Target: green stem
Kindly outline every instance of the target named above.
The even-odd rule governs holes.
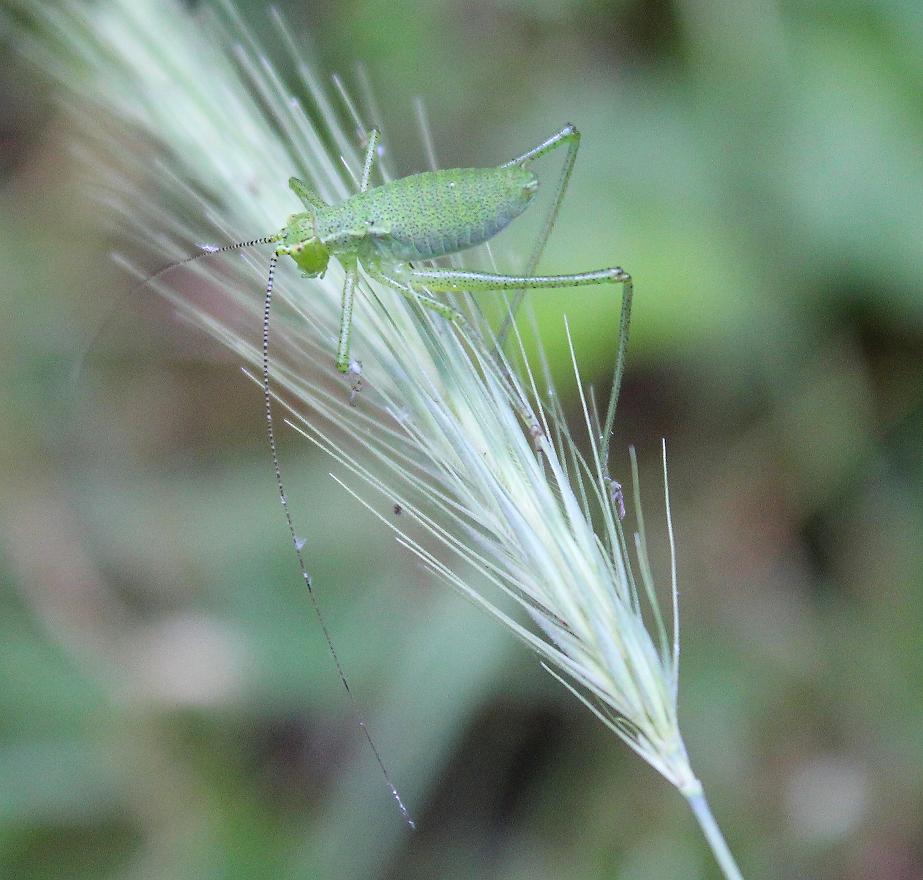
[[[703,789],[700,784],[683,792],[724,875],[727,880],[743,880],[742,875],[706,800]]]

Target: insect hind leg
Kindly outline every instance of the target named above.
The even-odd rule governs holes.
[[[567,151],[555,191],[554,197],[541,230],[522,274],[526,276],[533,276],[557,218],[575,164],[581,135],[574,125],[568,123],[559,131],[525,153],[505,163],[499,167],[521,166],[531,161],[542,157],[561,146],[567,144]],[[525,294],[525,289],[519,289],[512,296],[508,312],[497,334],[498,347],[503,347]]]
[[[501,165],[500,167],[520,166],[527,162],[541,157],[552,151],[566,142],[571,150],[575,154],[580,141],[580,133],[573,124],[569,123],[559,131],[552,135],[544,141],[521,155]]]

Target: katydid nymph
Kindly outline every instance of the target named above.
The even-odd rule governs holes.
[[[270,318],[274,279],[279,257],[290,256],[306,278],[322,278],[333,255],[345,270],[338,341],[334,360],[337,371],[356,376],[355,393],[362,370],[360,362],[351,358],[351,332],[354,297],[361,270],[369,277],[452,322],[461,322],[464,316],[432,294],[513,290],[506,319],[495,337],[502,348],[525,290],[586,286],[610,283],[624,286],[614,384],[599,441],[604,469],[625,356],[632,294],[632,277],[619,266],[557,276],[533,274],[557,217],[575,162],[581,136],[573,125],[567,125],[542,143],[509,161],[492,168],[460,168],[419,173],[369,188],[381,136],[377,130],[370,131],[358,192],[339,205],[331,206],[299,179],[291,177],[289,185],[306,210],[290,216],[281,231],[254,240],[230,244],[187,258],[183,263],[217,253],[260,244],[274,244],[265,291],[262,338],[262,384],[267,432],[277,486],[302,575],[342,683],[349,693],[349,686],[316,598],[302,554],[303,541],[297,537],[283,485],[274,432],[269,367]],[[506,275],[420,264],[457,253],[490,240],[528,207],[538,191],[538,180],[528,165],[564,144],[567,153],[550,208],[523,273]],[[413,825],[360,714],[360,724],[402,814]]]
[[[349,358],[353,300],[359,266],[374,279],[453,321],[462,318],[453,308],[427,294],[442,292],[522,291],[532,288],[552,288],[619,283],[630,289],[631,277],[619,267],[572,274],[539,276],[532,273],[556,218],[575,160],[580,137],[575,127],[568,125],[540,145],[495,168],[461,168],[425,172],[398,179],[370,189],[369,182],[380,136],[377,130],[371,130],[359,192],[338,206],[329,206],[300,180],[291,177],[289,184],[307,210],[290,216],[283,230],[263,241],[277,244],[273,258],[290,255],[306,278],[323,276],[331,256],[336,256],[346,271],[335,365],[340,372],[357,372],[362,368]],[[569,149],[556,196],[524,275],[508,275],[442,268],[416,269],[410,264],[454,254],[491,239],[527,208],[538,190],[538,180],[527,164],[565,143]],[[516,296],[511,310],[514,314],[520,297]],[[505,325],[500,334],[501,340],[509,327]]]

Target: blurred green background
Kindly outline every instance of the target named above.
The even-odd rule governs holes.
[[[682,597],[681,721],[694,766],[746,877],[911,879],[923,876],[923,443],[923,9],[917,0],[785,2],[746,0],[492,0],[474,3],[347,0],[279,4],[324,71],[352,72],[363,60],[378,94],[389,152],[403,174],[425,167],[411,98],[424,98],[442,166],[493,164],[521,152],[571,120],[585,135],[570,192],[542,266],[551,272],[623,264],[637,279],[633,333],[614,456],[625,469],[629,442],[639,447],[649,519],[658,522],[659,438],[669,442]],[[70,133],[46,84],[6,44],[0,80],[0,255],[3,297],[0,441],[0,878],[470,878],[717,878],[717,872],[682,799],[546,675],[521,645],[430,578],[326,476],[332,463],[286,435],[288,490],[309,526],[313,575],[346,670],[392,773],[421,828],[413,835],[404,827],[367,749],[299,584],[273,484],[259,401],[232,360],[150,303],[120,299],[130,282],[111,264],[104,220],[77,181]],[[544,296],[539,314],[554,357],[564,359],[560,316],[566,311],[587,376],[607,375],[616,316],[611,291]],[[263,3],[237,2],[258,33],[269,33]]]

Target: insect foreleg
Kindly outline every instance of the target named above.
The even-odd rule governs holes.
[[[357,277],[357,267],[355,261],[346,267],[346,275],[342,292],[339,335],[336,359],[336,367],[340,372],[345,373],[349,372],[351,368],[351,361],[349,357],[353,301]],[[358,373],[360,369],[357,365],[354,371]]]
[[[524,270],[524,275],[530,276],[534,273],[557,218],[575,163],[580,142],[580,133],[573,125],[568,124],[558,132],[527,152],[501,166],[506,167],[520,165],[543,156],[562,145],[567,144],[568,149],[555,191],[552,203]],[[512,297],[509,310],[498,332],[497,339],[501,348],[504,344],[524,295],[524,290],[518,290]]]

